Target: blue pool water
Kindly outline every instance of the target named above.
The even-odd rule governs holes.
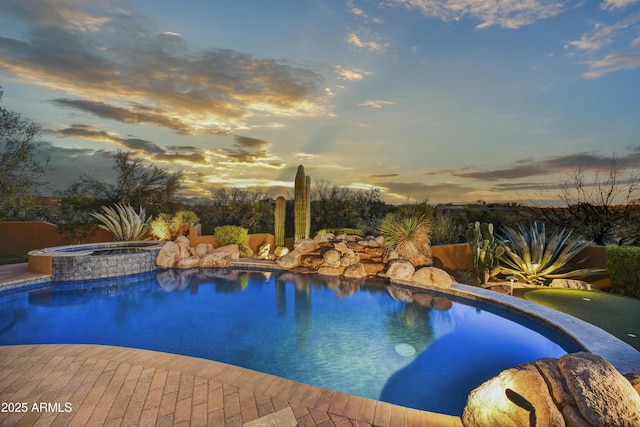
[[[194,269],[190,270],[166,270],[121,278],[81,283],[59,283],[0,297],[0,345],[42,343],[91,343],[136,347],[212,359],[331,389],[410,407],[460,416],[469,391],[506,368],[543,357],[557,357],[581,348],[548,332],[539,333],[506,318],[514,316],[488,306],[473,306],[428,293],[412,303],[399,302],[390,296],[384,283],[356,282],[287,273],[268,273]],[[520,318],[522,324],[536,325]]]

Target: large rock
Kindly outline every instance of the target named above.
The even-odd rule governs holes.
[[[562,413],[555,405],[549,393],[545,380],[533,364],[525,364],[504,371],[479,386],[469,394],[462,418],[464,427],[527,426],[531,425],[552,427],[565,425]],[[530,424],[531,412],[520,406],[529,406],[535,409],[535,422]],[[520,404],[514,402],[515,397],[519,397]],[[507,390],[511,390],[513,394],[507,395]]]
[[[186,242],[182,240],[180,241],[179,242],[177,238],[176,240],[176,244],[178,248],[177,261],[178,262],[181,260],[192,256],[191,249],[188,239]],[[180,236],[183,237],[185,236]]]
[[[178,259],[178,251],[179,249],[177,244],[173,242],[166,242],[160,250],[157,256],[156,263],[159,267],[170,268],[174,266]]]
[[[299,250],[295,249],[294,250],[282,256],[276,260],[276,263],[282,268],[289,270],[300,265],[300,261],[302,254]]]
[[[415,272],[415,268],[409,261],[398,259],[393,259],[388,262],[386,269],[386,273],[391,280],[409,280]]]
[[[447,288],[456,283],[448,273],[435,267],[423,267],[414,272],[410,279],[417,287],[434,288],[432,287]]]
[[[367,271],[362,263],[359,262],[346,267],[343,273],[344,277],[351,278],[360,278],[365,277],[368,275]]]
[[[625,378],[609,363],[601,357],[589,353],[584,352],[565,356],[559,359],[558,365],[565,379],[568,390],[574,398],[580,413],[587,422],[594,426],[640,426],[640,398],[629,381]]]
[[[376,275],[381,272],[385,270],[385,264],[380,262],[364,261],[362,263],[368,275]]]
[[[340,266],[341,264],[341,253],[338,251],[334,249],[330,249],[325,252],[322,256],[324,263],[325,266],[330,267],[336,268]]]
[[[470,393],[462,417],[463,426],[491,426],[502,425],[529,426],[533,419],[531,409],[535,408],[535,426],[640,426],[640,397],[628,380],[603,358],[586,352],[565,355],[559,359],[542,359],[506,370],[478,387]]]
[[[176,237],[175,242],[177,244],[185,244],[189,246],[190,246],[190,241],[188,237],[184,235],[179,235],[181,236]]]
[[[597,288],[586,282],[580,280],[568,279],[553,279],[549,285],[550,287],[557,288],[577,289],[588,290],[597,290]]]
[[[316,244],[313,239],[298,239],[294,244],[294,250],[298,250],[301,253],[306,253],[314,251],[316,248]]]
[[[231,244],[229,245],[222,246],[220,247],[215,249],[212,253],[218,253],[223,252],[229,255],[230,259],[232,260],[236,260],[240,258],[240,252],[239,245],[235,244]]]
[[[188,257],[178,260],[178,261],[175,265],[175,267],[180,268],[190,268],[199,266],[200,260],[200,258],[196,256],[188,256]]]
[[[348,249],[346,253],[344,253],[341,259],[341,266],[346,267],[357,263],[360,262],[360,258],[358,253],[350,249]]]
[[[269,259],[270,249],[271,251],[271,245],[265,241],[262,241],[257,247],[256,253],[257,252],[256,256],[261,259]]]
[[[344,267],[336,267],[338,268],[332,267],[322,266],[318,268],[317,273],[321,275],[336,276],[342,275],[345,269]]]
[[[200,258],[199,267],[228,267],[231,263],[231,259],[229,255],[225,252],[216,252],[209,254],[207,254]]]
[[[197,256],[201,257],[210,252],[214,249],[213,245],[209,243],[199,243],[194,247],[192,249],[192,255]]]
[[[629,373],[624,375],[625,377],[631,384],[638,393],[640,396],[640,373]]]
[[[303,254],[300,259],[300,265],[306,267],[311,268],[315,270],[325,263],[323,257],[313,254]]]
[[[289,253],[289,249],[287,247],[279,246],[274,249],[274,255],[277,257],[281,257]]]
[[[395,251],[395,249],[390,248],[386,248],[383,254],[382,260],[385,264],[386,263],[392,260],[397,259],[399,258],[399,254]]]

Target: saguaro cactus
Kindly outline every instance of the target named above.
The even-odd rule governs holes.
[[[303,165],[299,165],[295,179],[294,221],[294,239],[296,240],[309,238],[310,230],[310,177],[305,176],[305,174]]]
[[[286,206],[286,202],[285,197],[281,196],[276,199],[276,203],[274,212],[275,244],[276,247],[280,247],[284,246],[285,242],[285,224]]]
[[[493,235],[493,224],[489,223],[483,223],[475,222],[474,224],[470,224],[466,232],[467,241],[471,248],[474,259],[474,266],[479,274],[481,281],[486,285],[490,276],[498,273],[499,258],[504,254],[504,248],[497,244]]]

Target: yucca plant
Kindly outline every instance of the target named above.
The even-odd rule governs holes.
[[[385,246],[389,247],[394,245],[397,253],[403,258],[411,262],[414,266],[429,265],[432,261],[432,253],[430,245],[431,223],[429,215],[418,205],[409,205],[401,207],[397,212],[388,214],[383,220],[379,228],[379,232],[385,239]]]
[[[98,226],[112,233],[116,241],[130,241],[147,239],[150,232],[150,225],[151,217],[147,217],[142,206],[138,214],[134,208],[129,205],[116,204],[112,207],[102,206],[103,214],[95,212],[90,214],[103,223]]]
[[[565,229],[555,229],[548,238],[545,231],[545,224],[535,222],[529,227],[518,223],[517,230],[506,226],[502,227],[502,234],[498,236],[499,243],[506,251],[500,259],[500,274],[517,277],[520,281],[532,284],[543,285],[547,279],[579,277],[606,271],[597,268],[570,269],[567,264],[573,258],[590,243],[579,237],[572,236],[572,232]],[[574,266],[583,263],[586,259],[570,263]]]

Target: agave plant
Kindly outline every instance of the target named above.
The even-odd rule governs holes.
[[[506,226],[502,227],[502,235],[499,235],[499,242],[505,251],[500,260],[503,265],[500,268],[500,273],[516,277],[523,282],[542,285],[546,279],[577,277],[604,272],[604,269],[587,268],[581,269],[570,269],[566,264],[591,242],[572,236],[572,232],[565,229],[555,229],[548,238],[545,232],[545,224],[535,222],[529,227],[518,223],[518,231]],[[571,263],[577,265],[583,263],[586,259]]]
[[[428,214],[415,205],[401,207],[397,212],[388,214],[383,220],[379,228],[379,232],[385,239],[385,247],[394,246],[397,253],[403,258],[407,260],[415,266],[431,264],[432,260],[432,253],[430,245],[431,223]]]
[[[147,217],[142,206],[138,214],[134,208],[129,205],[116,204],[112,207],[102,206],[103,214],[95,212],[90,214],[103,223],[98,226],[112,233],[116,241],[124,241],[143,240],[147,238],[150,232],[150,225],[151,217]]]

